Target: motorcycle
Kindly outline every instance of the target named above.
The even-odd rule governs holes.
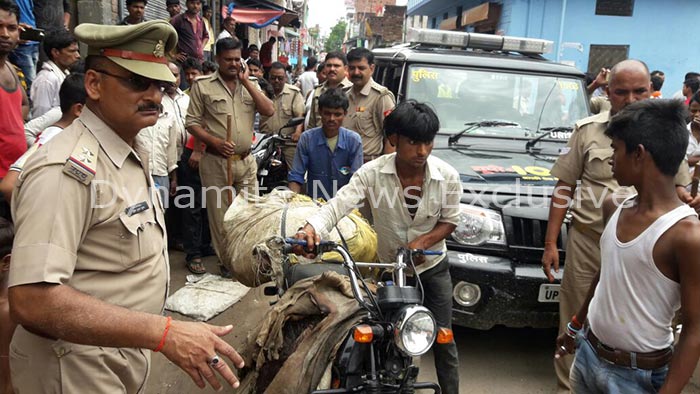
[[[410,268],[415,272],[413,257],[419,255],[437,255],[443,252],[413,249],[398,248],[395,262],[390,264],[355,262],[345,247],[335,242],[323,241],[315,248],[316,255],[334,251],[342,257],[342,264],[329,262],[291,265],[285,262],[285,287],[291,287],[299,280],[317,275],[329,269],[348,275],[355,299],[366,313],[365,317],[348,332],[338,350],[332,366],[331,388],[312,391],[313,394],[371,393],[394,393],[411,394],[418,390],[430,390],[438,394],[442,391],[437,383],[417,381],[419,369],[413,362],[413,358],[425,354],[437,339],[438,343],[449,343],[453,340],[451,330],[438,328],[432,313],[423,306],[423,291],[420,277],[415,274],[416,286],[408,285],[405,271]],[[365,267],[386,269],[394,272],[390,279],[380,282],[374,295],[358,270]],[[283,253],[287,255],[293,253],[292,249],[297,245],[305,247],[306,241],[286,238]],[[285,289],[272,288],[282,294]]]
[[[291,142],[291,138],[281,135],[282,129],[296,127],[304,122],[304,117],[291,118],[285,125],[280,128],[276,134],[270,134],[256,133],[256,142],[252,149],[252,154],[255,158],[258,166],[258,170],[257,175],[260,195],[268,193],[274,189],[280,187],[285,187],[287,184],[287,177],[289,169],[286,163],[282,149],[284,145]]]

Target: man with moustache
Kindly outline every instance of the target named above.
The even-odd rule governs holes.
[[[134,140],[140,130],[157,123],[163,89],[175,80],[167,65],[165,54],[175,46],[177,34],[166,21],[152,21],[132,26],[109,26],[82,24],[75,29],[75,36],[89,47],[85,75],[86,105],[78,119],[28,159],[13,195],[12,203],[16,232],[13,248],[14,262],[10,269],[9,296],[12,318],[19,324],[11,344],[11,373],[15,391],[25,393],[85,392],[86,378],[90,383],[90,391],[108,393],[143,393],[150,366],[151,351],[160,352],[186,372],[201,389],[207,382],[215,389],[221,389],[217,373],[234,388],[240,384],[224,359],[226,355],[239,369],[244,362],[233,348],[218,337],[230,333],[233,327],[215,327],[200,323],[176,321],[162,315],[169,284],[169,267],[163,211],[150,176],[146,159]],[[50,194],[50,199],[36,199]]]
[[[284,65],[279,62],[273,62],[271,66],[268,79],[273,89],[274,93],[273,104],[276,112],[270,117],[261,117],[261,132],[268,134],[276,134],[290,119],[304,116],[304,101],[299,88],[293,85],[287,83],[287,78]],[[290,128],[281,130],[283,135],[288,137],[292,140],[284,146],[283,151],[288,169],[291,169],[296,149],[296,145],[301,135],[303,126],[300,125],[295,129]]]
[[[595,201],[602,201],[605,196],[621,189],[613,177],[609,163],[612,157],[611,138],[604,134],[611,117],[633,102],[648,99],[651,93],[651,83],[648,67],[640,60],[625,60],[615,65],[610,72],[609,83],[606,88],[612,109],[576,122],[574,133],[552,169],[552,174],[558,178],[551,202],[542,263],[544,272],[551,283],[555,280],[552,270],[559,272],[559,257],[557,241],[565,215],[571,204],[573,217],[572,225],[569,230],[566,247],[566,267],[561,284],[559,307],[560,317],[559,334],[565,332],[571,318],[578,311],[585,299],[592,280],[600,268],[600,253],[599,240],[604,227],[601,207],[596,205]],[[694,207],[700,207],[700,197],[692,198],[685,188],[691,181],[687,164],[684,160],[675,178],[679,198]],[[569,392],[569,373],[571,366],[572,356],[555,358],[555,371],[557,375],[559,392]],[[582,192],[574,194],[576,188],[582,188]],[[573,321],[578,328],[583,322]]]
[[[348,90],[353,85],[347,78],[347,60],[345,55],[341,52],[331,52],[326,55],[326,59],[324,63],[324,68],[326,72],[326,80],[312,91],[312,100],[307,129],[317,128],[321,126],[321,121],[320,112],[318,106],[318,99],[327,89],[340,87],[344,90]]]
[[[206,150],[202,152],[203,146],[195,144],[194,150],[202,154],[199,168],[202,184],[206,191],[206,206],[213,246],[220,260],[224,261],[226,249],[223,227],[224,214],[231,203],[228,199],[226,188],[234,187],[234,194],[243,191],[253,194],[257,194],[257,165],[254,157],[250,155],[253,133],[253,124],[256,110],[263,116],[271,116],[275,113],[272,101],[266,97],[255,80],[249,77],[249,69],[241,66],[241,41],[235,38],[225,38],[216,42],[216,58],[219,68],[214,74],[196,79],[190,91],[190,103],[186,119],[186,127],[193,136],[203,142]],[[229,160],[233,161],[233,186],[227,183],[227,164]],[[227,141],[227,118],[231,115],[231,141]]]
[[[371,51],[365,48],[354,48],[347,54],[348,66],[348,73],[353,86],[347,93],[349,100],[349,109],[342,126],[361,134],[365,162],[371,161],[383,154],[394,152],[394,148],[383,134],[383,124],[385,118],[395,106],[395,100],[391,91],[373,80],[372,75],[375,69],[374,56]]]
[[[127,0],[126,4],[128,15],[121,20],[117,25],[131,25],[141,23],[146,21],[144,15],[147,4],[147,0]]]
[[[8,57],[16,47],[19,40],[19,8],[13,3],[4,0],[0,0],[0,107],[4,113],[0,120],[0,180],[5,177],[11,165],[28,149],[24,136],[23,120],[29,112],[28,100],[25,92],[15,71],[8,61]],[[8,203],[0,195],[0,216],[10,220],[10,211]]]

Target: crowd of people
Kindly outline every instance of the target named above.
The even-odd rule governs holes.
[[[223,216],[233,197],[241,193],[258,194],[257,163],[251,152],[255,132],[271,134],[280,132],[287,139],[282,151],[288,167],[289,189],[329,200],[366,164],[403,145],[405,155],[417,155],[423,168],[438,126],[436,115],[427,106],[410,103],[396,111],[394,136],[384,135],[384,122],[396,105],[392,92],[373,81],[374,57],[368,49],[329,53],[321,64],[311,56],[297,82],[292,84],[289,67],[271,58],[274,37],[260,47],[245,47],[235,34],[235,19],[226,17],[223,31],[215,41],[200,1],[190,0],[183,14],[178,3],[168,1],[169,21],[145,21],[146,0],[127,1],[128,15],[115,26],[79,24],[71,34],[67,29],[48,35],[42,44],[48,59],[41,64],[41,71],[23,87],[21,67],[11,68],[9,58],[17,49],[22,11],[8,0],[0,3],[0,85],[0,100],[9,115],[1,120],[2,150],[0,185],[2,192],[2,316],[0,320],[2,353],[23,355],[2,358],[0,373],[4,392],[23,391],[40,392],[77,387],[77,376],[89,369],[91,378],[101,381],[100,391],[137,392],[143,385],[151,351],[160,352],[188,373],[199,386],[220,387],[216,372],[234,387],[239,384],[223,355],[240,368],[242,361],[234,349],[219,338],[233,329],[175,321],[162,315],[164,298],[167,293],[169,257],[165,245],[185,250],[185,266],[196,275],[207,271],[202,258],[213,254],[225,259]],[[437,258],[426,265],[426,290],[435,293],[434,309],[443,326],[451,326],[450,293],[431,288],[449,283],[448,260]],[[457,352],[453,341],[436,358],[445,392],[458,392]],[[435,234],[415,240],[405,229],[400,237],[420,248],[444,248],[444,238],[456,225],[453,211]],[[397,179],[420,185],[414,158],[396,164]],[[92,354],[65,368],[61,358],[80,351]],[[48,203],[37,208],[28,196],[56,194]],[[430,160],[430,165],[456,179],[453,168]],[[116,357],[125,357],[127,366],[116,372],[111,368]],[[305,123],[290,129],[283,129],[290,119],[305,117]],[[32,377],[34,367],[48,371],[43,378]],[[441,190],[442,178],[434,178],[431,191]],[[82,62],[77,41],[88,45]],[[62,354],[46,354],[60,344]],[[144,290],[136,292],[123,293],[134,285]],[[27,268],[27,262],[40,260],[34,268]],[[432,221],[421,226],[429,234]],[[221,275],[231,276],[221,264]]]
[[[210,23],[211,11],[198,0],[187,0],[185,13],[177,0],[166,1],[170,21],[145,21],[146,0],[127,0],[128,15],[115,26],[83,24],[68,32],[69,12],[50,23],[33,17],[40,2],[0,0],[0,192],[0,393],[79,391],[87,370],[102,392],[140,392],[146,380],[151,351],[160,352],[189,374],[199,387],[221,388],[216,373],[235,388],[239,383],[224,355],[239,369],[244,361],[221,337],[234,329],[177,321],[162,315],[169,282],[168,244],[185,252],[184,265],[196,275],[208,272],[202,258],[216,254],[220,263],[226,258],[224,215],[236,194],[259,194],[258,165],[251,151],[256,133],[284,135],[283,153],[290,190],[329,201],[296,235],[314,244],[357,204],[376,190],[404,190],[405,206],[381,200],[364,212],[375,221],[380,261],[388,262],[397,246],[446,251],[445,240],[459,224],[460,175],[450,165],[429,154],[440,123],[431,106],[408,100],[397,105],[391,91],[373,80],[374,54],[365,48],[328,53],[321,64],[312,56],[294,84],[287,65],[272,59],[275,36],[260,46],[246,46],[236,35],[236,20],[229,15],[216,39]],[[690,192],[692,168],[700,161],[700,73],[687,73],[681,93],[686,101],[657,100],[665,75],[636,60],[625,60],[591,78],[588,87],[595,115],[577,121],[574,133],[551,171],[559,179],[552,197],[542,265],[551,282],[559,268],[558,236],[568,210],[572,213],[560,303],[560,328],[555,365],[560,388],[577,392],[656,390],[675,393],[686,384],[700,354],[697,302],[697,217],[700,198]],[[425,287],[426,303],[441,327],[451,327],[452,288],[447,257],[423,258],[418,269]],[[436,370],[443,393],[459,392],[458,353],[454,342],[434,345]],[[19,30],[56,26],[41,44],[19,41]],[[637,189],[620,204],[595,205],[607,191],[625,192],[628,185]],[[680,341],[674,352],[671,320],[677,307],[683,307]],[[305,123],[285,130],[291,119],[305,117]],[[78,40],[88,45],[82,62]],[[634,291],[639,288],[654,290],[642,297]],[[617,374],[615,379],[599,379],[605,373]],[[568,355],[578,348],[576,362]],[[232,275],[220,264],[221,275]]]

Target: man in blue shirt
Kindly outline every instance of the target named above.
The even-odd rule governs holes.
[[[27,85],[28,92],[32,83],[36,76],[37,64],[39,57],[39,42],[33,41],[20,41],[20,43],[9,57],[10,62],[20,68],[24,74]],[[18,0],[16,3],[20,9],[19,22],[23,29],[32,28],[36,28],[36,23],[33,2],[30,0]]]
[[[313,198],[323,198],[327,200],[335,196],[336,191],[348,183],[350,179],[363,163],[363,150],[360,136],[355,132],[341,127],[349,105],[347,97],[341,89],[328,89],[319,98],[319,111],[321,115],[322,127],[315,128],[302,133],[297,149],[292,168],[288,176],[289,188],[293,191],[299,193],[302,189],[306,174],[307,189],[305,193]]]

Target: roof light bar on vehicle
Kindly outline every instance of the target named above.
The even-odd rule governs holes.
[[[429,44],[476,49],[509,51],[532,54],[543,54],[552,52],[553,46],[553,42],[548,40],[476,33],[446,31],[431,29],[424,29],[410,28],[407,34],[407,41],[413,43]]]

